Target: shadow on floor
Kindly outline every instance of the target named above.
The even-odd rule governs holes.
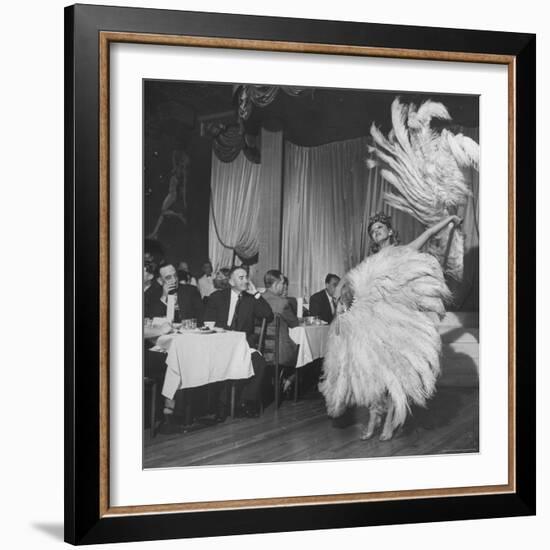
[[[457,418],[463,405],[463,398],[462,393],[469,394],[472,392],[478,393],[477,388],[466,388],[457,391],[455,388],[440,388],[426,404],[426,408],[413,405],[405,423],[401,431],[402,435],[407,435],[416,430],[434,430],[448,425]],[[368,422],[369,413],[366,408],[353,408],[347,409],[344,414],[339,417],[332,419],[332,427],[340,429],[345,429],[353,425],[359,424]]]
[[[56,540],[60,541],[64,541],[64,525],[61,523],[35,523],[31,524],[32,528],[45,534]]]

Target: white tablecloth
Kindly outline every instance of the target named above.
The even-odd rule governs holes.
[[[190,332],[160,337],[157,341],[157,346],[168,350],[166,361],[167,367],[162,393],[166,397],[173,399],[175,392],[179,389],[196,387],[219,381],[250,378],[254,374],[251,358],[251,353],[244,332],[229,332],[206,334]]]
[[[329,329],[329,325],[322,325],[318,326],[314,325],[309,326],[299,326],[289,330],[289,334],[292,339],[299,347],[296,368],[302,367],[316,359],[324,357]]]

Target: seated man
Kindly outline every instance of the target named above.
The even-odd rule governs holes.
[[[178,275],[180,282],[187,284],[193,285],[193,286],[197,287],[197,280],[192,276],[190,271],[188,261],[180,261],[178,265]]]
[[[202,322],[203,318],[203,307],[199,292],[196,287],[186,284],[180,285],[175,267],[171,264],[167,263],[160,267],[159,272],[160,279],[162,286],[162,292],[157,299],[145,303],[146,308],[143,313],[146,318],[163,317],[167,317],[167,307],[168,295],[176,295],[174,321],[179,322],[185,319],[196,319],[199,326]]]
[[[229,276],[231,269],[229,268],[220,268],[216,273],[213,279],[214,290],[224,290],[230,288],[229,281]]]
[[[156,279],[158,276],[158,271],[157,264],[151,259],[147,257],[144,257],[144,273],[143,280],[144,302],[144,312],[146,317],[151,308],[151,304],[157,302],[162,297],[162,288]]]
[[[279,363],[284,366],[295,366],[297,353],[297,345],[289,336],[289,328],[293,328],[299,325],[298,319],[289,302],[289,299],[283,296],[284,277],[280,271],[276,270],[269,270],[264,277],[264,282],[266,289],[263,296],[270,306],[274,314],[279,316],[280,320],[279,341]]]
[[[269,305],[262,297],[248,278],[246,270],[238,266],[231,269],[229,275],[229,288],[212,293],[209,297],[204,316],[204,321],[214,321],[217,327],[245,332],[249,346],[253,349],[257,346],[254,331],[255,320],[265,318],[270,322],[273,318],[273,313]],[[265,368],[265,359],[255,350],[251,356],[254,374],[250,379],[246,380],[240,396],[241,401],[240,406],[241,412],[248,416],[258,416],[258,410],[257,405],[261,397],[261,392]],[[218,383],[218,419],[223,420],[227,414],[222,383]]]
[[[309,304],[309,312],[311,316],[316,316],[329,324],[332,320],[336,311],[336,305],[335,292],[340,279],[337,275],[329,273],[325,279],[325,289],[322,290],[312,295]]]
[[[159,268],[159,279],[161,283],[161,292],[153,295],[144,301],[144,318],[167,317],[167,304],[169,295],[176,295],[173,322],[179,322],[185,319],[196,319],[198,325],[202,324],[203,312],[203,307],[199,292],[196,287],[186,284],[180,284],[176,269],[172,264],[166,263]],[[146,356],[146,370],[154,369],[157,374],[165,371],[164,355],[157,352],[149,352]],[[164,398],[164,408],[165,422],[174,413],[175,399]]]

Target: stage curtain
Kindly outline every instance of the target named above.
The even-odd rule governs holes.
[[[261,173],[261,180],[260,199],[258,207],[258,230],[259,252],[258,261],[251,273],[254,282],[259,288],[264,286],[264,274],[270,269],[280,269],[281,221],[281,203],[283,176],[283,148],[284,144],[282,131],[272,132],[262,128]]]
[[[285,148],[285,164],[283,196],[282,269],[289,278],[289,295],[309,297],[324,287],[324,279],[327,273],[334,273],[341,276],[367,256],[369,247],[367,229],[369,217],[381,210],[391,216],[401,243],[410,242],[423,231],[422,225],[410,216],[395,210],[385,204],[384,193],[390,190],[389,184],[382,179],[377,168],[370,169],[366,166],[367,138],[358,138],[309,148],[297,146],[287,142]]]
[[[237,157],[243,148],[243,133],[239,125],[235,123],[235,125],[230,126],[214,138],[212,142],[213,150],[218,158],[221,162],[229,163],[233,162]]]
[[[233,262],[234,252],[242,258],[252,258],[258,254],[258,209],[261,165],[249,162],[241,151],[233,162],[227,163],[221,161],[212,153],[211,190],[211,196],[209,230],[209,255],[214,268],[231,267]]]
[[[285,164],[283,194],[282,271],[289,277],[289,294],[296,296],[309,296],[324,287],[324,279],[327,273],[335,273],[341,276],[360,261],[360,253],[364,203],[366,195],[368,172],[365,162],[366,148],[366,138],[358,138],[310,148],[297,146],[287,142],[285,146]]]

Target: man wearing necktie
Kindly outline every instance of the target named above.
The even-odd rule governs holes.
[[[229,275],[229,282],[230,288],[212,293],[209,298],[204,317],[204,321],[214,321],[217,327],[245,332],[249,346],[254,351],[258,344],[254,332],[255,321],[266,318],[269,323],[273,318],[273,313],[269,305],[249,280],[246,270],[238,266],[232,268]],[[246,380],[240,396],[241,403],[239,408],[248,416],[258,416],[258,404],[261,397],[261,391],[265,368],[265,359],[255,350],[251,356],[254,372],[254,376]],[[218,417],[222,420],[227,415],[227,409],[224,397],[224,391],[219,387],[219,403]]]
[[[310,299],[309,306],[310,315],[318,317],[327,323],[331,322],[336,312],[336,305],[335,292],[340,279],[337,275],[329,273],[325,279],[325,289],[322,290],[312,295]]]
[[[155,299],[144,300],[144,316],[148,318],[161,317],[167,317],[169,311],[168,304],[171,295],[174,300],[174,318],[168,320],[178,322],[184,319],[196,319],[199,326],[202,322],[203,310],[203,305],[198,291],[195,286],[184,284],[180,284],[175,266],[169,263],[164,263],[159,269],[159,275],[162,285]]]

